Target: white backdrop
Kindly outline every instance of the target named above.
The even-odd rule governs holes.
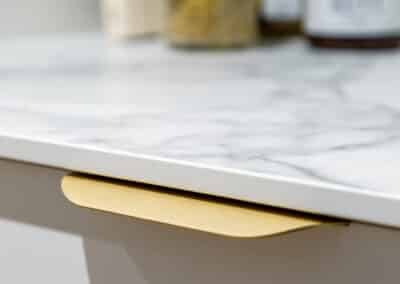
[[[0,35],[25,34],[48,33],[58,32],[87,31],[100,30],[99,4],[100,0],[0,0]]]

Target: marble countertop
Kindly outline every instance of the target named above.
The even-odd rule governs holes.
[[[320,51],[310,49],[300,38],[252,49],[223,52],[175,51],[154,40],[143,40],[123,45],[111,44],[96,34],[82,34],[24,38],[0,39],[0,157],[123,179],[149,183],[309,212],[400,227],[400,51],[366,52]]]

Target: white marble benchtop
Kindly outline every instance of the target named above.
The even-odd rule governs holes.
[[[0,39],[0,157],[20,160],[77,171],[177,188],[299,210],[400,227],[400,51],[366,52],[313,51],[300,39],[253,49],[225,52],[194,52],[173,50],[153,40],[143,40],[127,45],[112,45],[96,34]]]

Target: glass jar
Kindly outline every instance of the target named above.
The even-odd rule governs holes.
[[[303,14],[303,4],[304,0],[262,0],[261,13],[261,31],[263,35],[284,36],[296,35],[301,33],[301,22]]]
[[[306,9],[305,32],[312,45],[320,47],[345,48],[392,48],[400,46],[400,1],[398,0],[308,0]]]
[[[103,22],[107,34],[114,38],[122,39],[151,34],[158,33],[162,31],[164,23],[164,8],[163,1],[157,0],[102,0],[103,16]]]
[[[170,43],[174,45],[192,47],[237,47],[250,45],[256,42],[258,35],[258,0],[167,0],[167,11],[166,36]]]

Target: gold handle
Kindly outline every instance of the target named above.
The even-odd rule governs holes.
[[[251,204],[206,196],[141,184],[125,182],[82,175],[69,175],[63,178],[62,185],[63,192],[68,200],[79,206],[85,207],[151,221],[219,235],[237,238],[255,238],[266,237],[319,226],[326,224],[339,224],[336,220],[296,213],[264,206],[251,205]]]

